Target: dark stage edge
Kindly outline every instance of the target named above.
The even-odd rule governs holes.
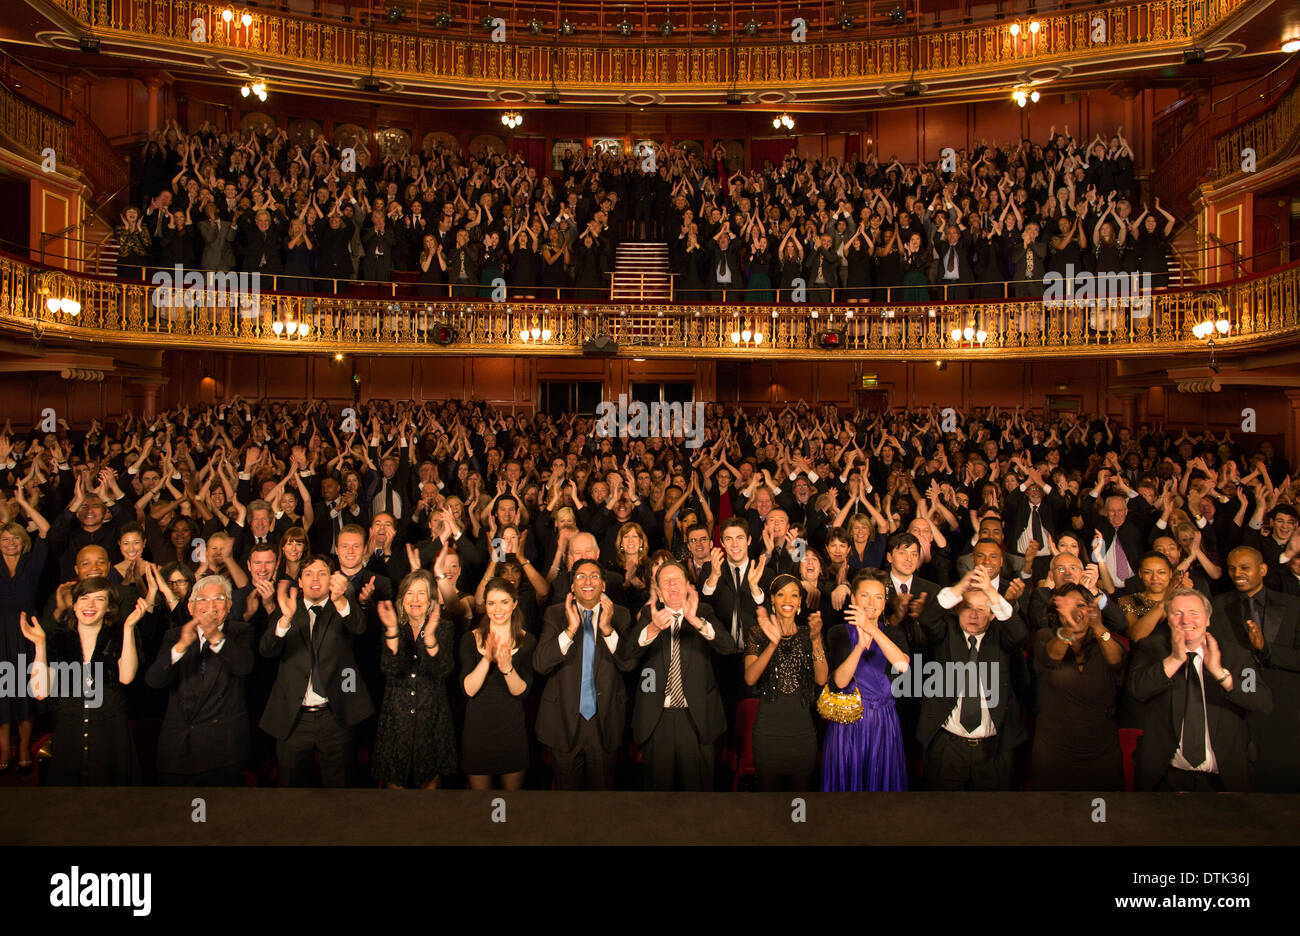
[[[0,843],[9,844],[68,845],[487,845],[497,844],[690,845],[1185,845],[1283,845],[1300,843],[1300,796],[1252,794],[915,793],[895,794],[805,794],[806,822],[793,821],[792,794],[603,793],[340,790],[287,790],[122,788],[64,789],[7,790],[0,800]],[[196,796],[206,801],[206,823],[192,821]],[[1096,797],[1105,799],[1106,822],[1093,822]],[[501,815],[499,799],[505,802],[505,822],[492,821]]]

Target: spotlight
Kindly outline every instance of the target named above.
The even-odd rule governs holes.
[[[706,26],[706,30],[710,36],[716,37],[721,32],[721,25],[717,19],[713,17]]]
[[[391,24],[395,25],[401,22],[404,17],[404,11],[398,6],[394,5],[389,7],[386,14],[387,21]],[[341,360],[341,356],[337,359]]]
[[[341,352],[337,352],[334,356],[334,360],[337,362],[343,362],[344,356]]]
[[[442,29],[446,29],[450,24],[452,20],[450,13],[444,11],[437,16],[434,22],[435,28]]]
[[[745,35],[751,37],[757,35],[760,29],[760,25],[756,20],[751,18],[745,25],[744,28]]]
[[[888,17],[889,21],[896,25],[900,25],[904,23],[906,19],[906,11],[901,7],[896,7],[889,12]]]
[[[1300,51],[1300,37],[1285,40],[1281,46],[1281,50],[1283,53],[1290,54]]]
[[[634,27],[626,18],[618,23],[615,27],[618,33],[624,37],[631,36]]]
[[[1185,65],[1198,65],[1204,63],[1206,54],[1204,49],[1198,48],[1194,48],[1185,51],[1183,57]]]
[[[544,27],[542,22],[534,17],[529,21],[528,26],[529,33],[534,36],[541,35]]]
[[[561,25],[559,30],[561,35],[568,37],[577,33],[577,26],[566,18]]]
[[[99,40],[92,36],[82,36],[79,41],[80,52],[92,54],[98,54],[100,50]]]
[[[493,28],[494,17],[487,15],[482,18],[480,22],[481,27],[486,31],[491,31]]]
[[[839,25],[841,29],[846,31],[852,29],[854,24],[854,20],[852,16],[846,13],[844,13],[839,19]]]

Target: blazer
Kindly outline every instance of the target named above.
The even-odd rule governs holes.
[[[1032,517],[1031,505],[1027,495],[1017,490],[1007,496],[1003,517],[1006,543],[1014,552],[1022,536],[1031,523]],[[1065,501],[1053,492],[1044,496],[1039,506],[1039,519],[1046,535],[1055,536],[1065,518]],[[1041,552],[1050,552],[1044,540]]]
[[[1186,699],[1186,680],[1181,670],[1172,677],[1166,675],[1162,663],[1171,651],[1171,636],[1167,627],[1161,627],[1135,646],[1127,681],[1127,691],[1136,703],[1137,725],[1143,729],[1134,757],[1136,790],[1152,791],[1167,771],[1180,742]],[[1250,790],[1253,754],[1246,718],[1248,711],[1271,712],[1273,703],[1271,691],[1256,672],[1252,692],[1243,691],[1242,671],[1251,667],[1251,658],[1231,640],[1218,640],[1223,664],[1233,675],[1233,691],[1227,692],[1208,674],[1202,679],[1210,741],[1224,787],[1231,792]]]
[[[215,222],[206,219],[199,222],[198,228],[203,242],[203,247],[200,264],[200,269],[226,271],[233,270],[236,262],[233,244],[236,238],[236,231],[232,223],[226,220],[219,219]]]
[[[158,738],[157,765],[161,773],[191,774],[242,763],[250,752],[250,735],[245,698],[245,681],[255,666],[253,630],[248,623],[231,618],[224,623],[225,642],[219,652],[210,654],[205,667],[200,666],[200,641],[196,640],[176,663],[172,663],[172,650],[182,634],[182,627],[172,627],[165,634],[158,654],[145,676],[148,686],[170,693]]]
[[[711,642],[683,619],[679,640],[681,676],[689,714],[701,743],[712,743],[727,730],[727,723],[721,696],[716,683],[712,654],[727,655],[737,653],[740,649],[709,604],[700,603],[697,616],[711,624],[714,633]],[[645,648],[638,641],[650,622],[650,608],[646,606],[639,615],[626,640],[620,641],[618,655],[633,666],[644,664],[635,678],[637,689],[632,718],[633,740],[641,746],[650,738],[657,726],[664,710],[671,649],[671,632],[665,629]]]
[[[1249,655],[1257,657],[1262,666],[1300,672],[1300,598],[1272,589],[1264,589],[1265,607],[1264,621],[1257,621],[1264,636],[1264,650],[1257,651],[1250,642],[1246,631],[1241,593],[1235,590],[1215,596],[1212,600],[1212,626],[1216,639],[1230,638]]]
[[[1017,689],[1024,684],[1026,669],[1024,650],[1027,634],[1025,620],[1017,610],[1007,621],[991,619],[980,645],[979,661],[996,667],[998,686],[997,704],[989,709],[996,734],[997,755],[1007,755],[1028,737],[1022,718]],[[950,663],[965,665],[969,659],[968,642],[956,615],[942,609],[936,601],[928,601],[919,621],[921,631],[929,645],[928,659],[942,666]],[[941,688],[952,693],[941,695],[927,694],[922,702],[916,735],[924,747],[928,747],[961,700],[954,682],[945,679]]]
[[[707,600],[718,619],[730,635],[734,609],[737,613],[737,620],[741,642],[751,626],[757,626],[757,604],[754,600],[747,577],[756,561],[748,558],[742,572],[741,592],[737,594],[729,560],[725,559],[715,589],[711,595],[706,595],[703,591],[704,586],[702,578],[700,589],[701,600]]]
[[[312,643],[316,648],[320,669],[326,685],[315,690],[329,700],[331,710],[340,724],[348,728],[373,715],[373,705],[355,660],[352,643],[353,637],[364,634],[367,619],[355,601],[350,602],[348,615],[342,617],[329,599],[318,613],[313,636],[308,612],[301,598],[289,629],[283,637],[276,636],[278,617],[269,622],[259,646],[261,656],[279,659],[277,675],[259,726],[273,737],[282,740],[289,737],[302,705],[312,669]],[[346,691],[344,685],[345,671],[349,682]]]
[[[563,603],[546,608],[543,618],[542,634],[533,655],[534,673],[551,674],[545,684],[536,718],[536,733],[539,741],[549,747],[562,751],[571,750],[575,745],[581,717],[580,711],[583,649],[586,636],[580,626],[566,655],[560,651],[559,636],[568,628]],[[593,666],[597,708],[596,717],[604,749],[611,752],[621,745],[627,712],[625,683],[621,673],[632,670],[635,663],[626,657],[611,653],[597,625]],[[631,618],[626,608],[614,605],[611,622],[620,649],[631,639]]]

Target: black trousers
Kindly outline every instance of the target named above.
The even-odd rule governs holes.
[[[925,756],[925,785],[927,789],[947,791],[1005,791],[1011,789],[1012,756],[1010,751],[999,753],[999,740],[995,737],[974,744],[941,728],[930,743]]]
[[[240,764],[235,764],[187,774],[173,773],[159,773],[159,784],[165,786],[208,787],[244,786],[243,772]]]
[[[301,711],[287,739],[277,740],[276,751],[279,770],[279,785],[285,787],[310,786],[313,778],[313,758],[318,753],[322,786],[341,788],[350,786],[355,762],[353,731],[342,725],[328,708],[313,712]]]
[[[715,751],[712,743],[702,743],[688,709],[665,709],[658,724],[643,747],[646,784],[649,790],[670,792],[677,788],[690,792],[711,791],[713,786]]]
[[[555,748],[549,748],[557,790],[609,790],[613,788],[616,751],[606,751],[603,745],[599,723],[596,718],[588,720],[580,716],[574,747],[566,752]]]
[[[1155,788],[1156,792],[1223,792],[1224,788],[1219,774],[1184,770],[1170,766]]]

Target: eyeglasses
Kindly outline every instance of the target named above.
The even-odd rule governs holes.
[[[223,604],[227,603],[231,600],[222,595],[218,597],[203,597],[192,599],[192,603],[197,605],[214,604]]]
[[[574,576],[574,581],[587,582],[602,581],[602,576],[597,573],[579,573]]]
[[[178,587],[188,585],[188,580],[184,578],[175,578],[167,580],[167,584],[174,587]]]

